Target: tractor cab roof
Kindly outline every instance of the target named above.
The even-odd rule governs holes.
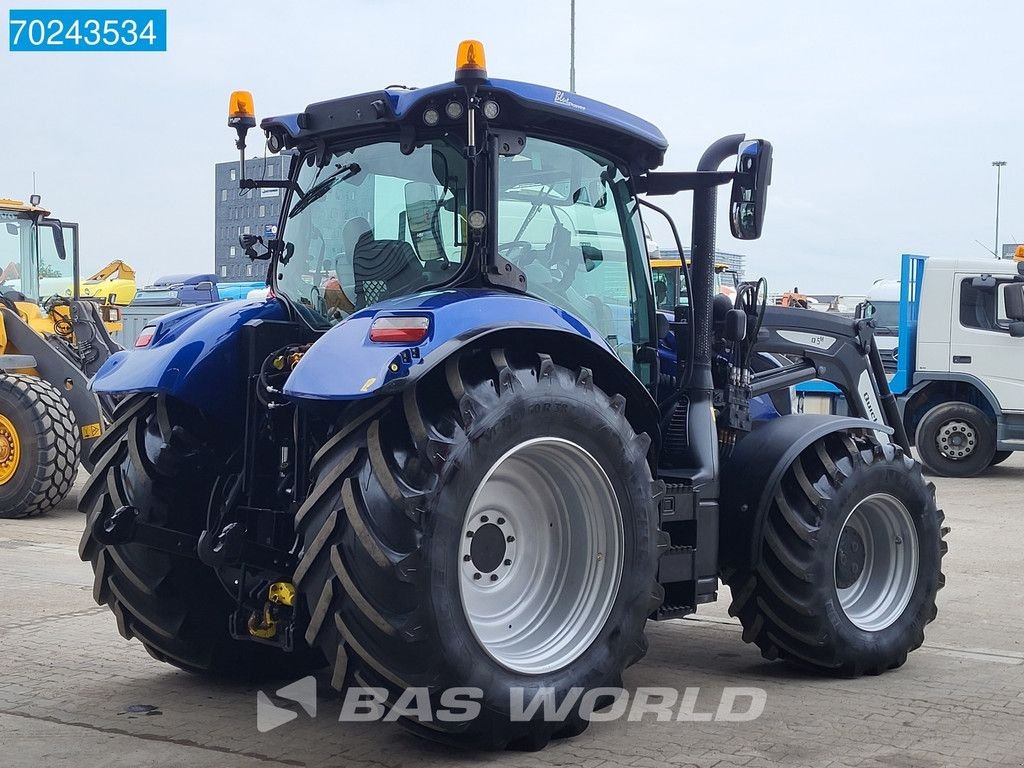
[[[50,211],[41,207],[28,204],[18,200],[4,198],[0,198],[0,211],[25,214],[41,214],[44,216],[50,216]]]
[[[570,137],[576,142],[623,161],[632,173],[642,173],[661,165],[667,146],[666,138],[656,126],[625,111],[576,94],[548,87],[510,80],[488,79],[481,84],[477,94],[482,101],[492,100],[497,104],[498,115],[486,122],[494,129],[555,137]],[[283,148],[308,149],[324,142],[393,134],[401,138],[432,124],[445,128],[465,125],[463,109],[453,109],[451,118],[446,108],[452,101],[464,108],[467,93],[462,85],[450,83],[415,89],[396,87],[310,104],[303,112],[262,119],[261,128],[275,137]]]

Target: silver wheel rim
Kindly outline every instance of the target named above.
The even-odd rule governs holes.
[[[936,446],[940,453],[948,459],[956,461],[965,459],[975,451],[977,444],[977,434],[974,428],[967,422],[960,420],[951,420],[941,425],[936,435]]]
[[[886,493],[878,493],[867,497],[856,505],[845,521],[836,549],[834,575],[840,606],[850,622],[862,630],[876,632],[891,625],[903,614],[914,592],[919,566],[919,544],[916,529],[908,509],[901,501]]]
[[[489,469],[470,502],[462,532],[460,552],[460,593],[463,611],[477,641],[491,658],[513,672],[540,674],[565,667],[585,652],[605,625],[618,592],[624,551],[622,513],[610,479],[594,457],[575,443],[561,438],[545,437],[525,441],[507,452]]]

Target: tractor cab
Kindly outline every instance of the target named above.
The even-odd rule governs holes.
[[[658,128],[628,113],[575,94],[487,77],[480,43],[468,40],[460,49],[454,82],[421,89],[393,88],[309,105],[302,113],[263,119],[269,151],[287,151],[292,157],[287,181],[241,179],[241,190],[278,186],[285,194],[282,216],[274,240],[243,234],[240,242],[250,258],[272,259],[271,288],[314,331],[325,331],[351,316],[410,313],[409,296],[433,296],[440,303],[455,290],[500,291],[534,299],[586,326],[586,335],[613,353],[650,389],[656,375],[650,353],[658,345],[656,310],[637,186],[661,163],[668,144]],[[237,130],[243,155],[247,129],[256,125],[250,93],[234,93],[228,123]],[[734,187],[734,209],[746,205],[749,228],[758,204],[751,196],[752,183],[746,192]],[[665,174],[674,191],[694,188],[693,178]],[[725,173],[701,184],[730,182],[735,174]],[[747,162],[765,142],[748,142]],[[770,145],[762,159],[770,167]]]
[[[78,225],[50,218],[50,212],[39,206],[40,201],[38,195],[33,195],[29,204],[9,199],[0,199],[0,275],[0,292],[11,300],[29,302],[35,304],[50,296],[56,295],[77,297],[78,273]]]

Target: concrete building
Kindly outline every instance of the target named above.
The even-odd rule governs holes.
[[[239,235],[245,233],[261,235],[266,239],[275,235],[283,193],[277,189],[259,189],[249,190],[242,194],[238,187],[238,160],[215,164],[215,271],[221,281],[230,282],[260,280],[265,277],[267,262],[252,262],[244,254],[238,242]],[[286,156],[269,156],[246,160],[246,176],[257,179],[280,179],[286,175],[286,164],[290,158]]]

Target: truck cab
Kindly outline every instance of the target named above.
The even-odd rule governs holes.
[[[926,467],[934,473],[949,476],[971,476],[1005,460],[1014,451],[1024,449],[1024,326],[1018,316],[1020,296],[1024,290],[1024,262],[1013,260],[937,258],[904,254],[899,281],[877,281],[858,311],[858,317],[875,320],[876,341],[906,431]],[[845,413],[846,400],[834,385],[814,380],[796,386],[798,409],[807,412]]]
[[[152,284],[138,289],[131,302],[131,306],[187,306],[205,304],[220,301],[216,274],[176,274],[160,277]]]
[[[1014,260],[929,258],[904,255],[900,308],[900,349],[913,350],[911,355],[899,354],[892,389],[899,396],[908,433],[912,435],[926,466],[942,474],[961,476],[976,474],[1008,457],[1011,452],[1024,447],[1024,341],[1016,335],[1021,332],[1015,301],[1022,289],[1022,263]]]
[[[872,285],[863,302],[857,306],[855,316],[869,318],[875,321],[875,337],[887,374],[895,373],[898,356],[899,314],[900,300],[900,280],[879,279]]]

